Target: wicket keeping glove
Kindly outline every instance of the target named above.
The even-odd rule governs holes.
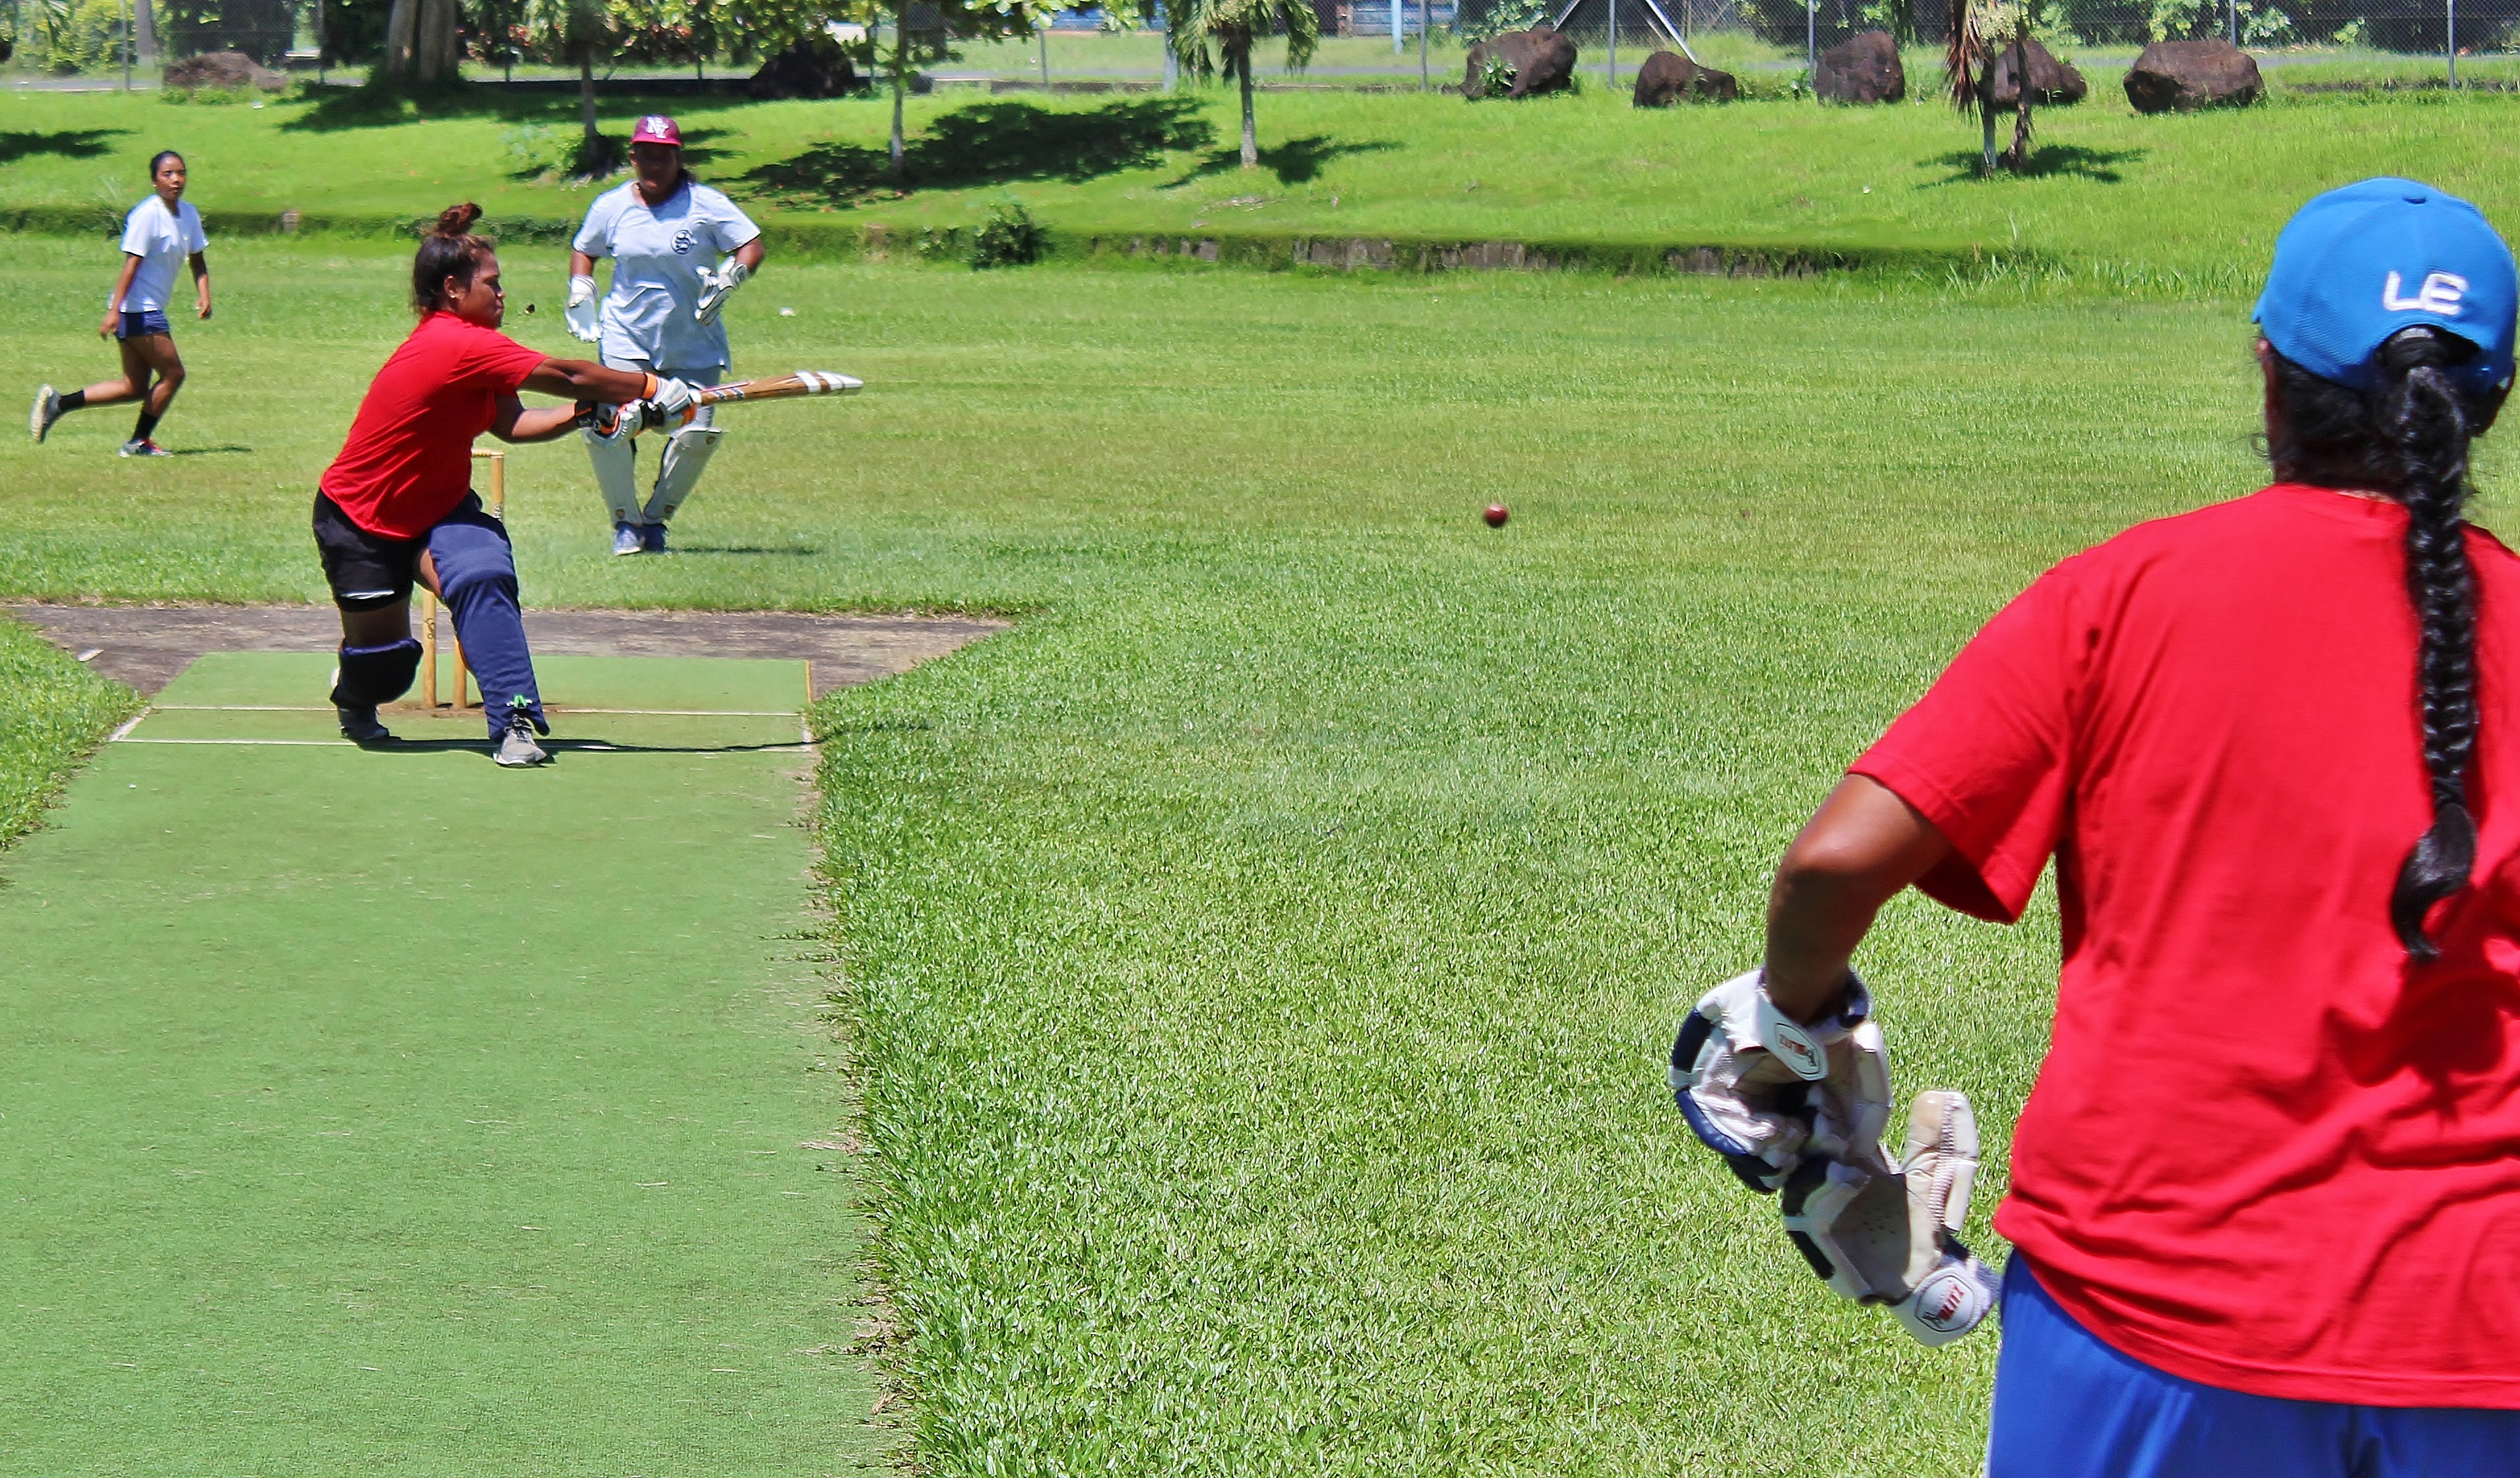
[[[565,323],[572,336],[589,343],[600,342],[600,311],[596,297],[596,282],[590,275],[571,276],[564,313]]]
[[[1699,1140],[1722,1155],[1742,1183],[1765,1194],[1779,1189],[1811,1154],[1888,1173],[1878,1142],[1889,1104],[1888,1065],[1867,988],[1850,969],[1843,1002],[1833,1013],[1807,1027],[1778,1010],[1764,988],[1763,972],[1754,970],[1728,981],[1703,997],[1684,1023],[1671,1054],[1670,1081],[1680,1110]]]
[[[698,275],[704,287],[695,305],[694,315],[697,322],[705,325],[713,323],[727,299],[748,279],[751,270],[740,260],[730,256],[715,272],[704,268]]]
[[[1788,1235],[1816,1274],[1840,1295],[1866,1303],[1885,1305],[1911,1335],[1931,1348],[1951,1343],[1973,1329],[2000,1302],[1999,1279],[1957,1237],[1966,1216],[1978,1161],[1979,1140],[1967,1098],[1954,1090],[1919,1093],[1911,1108],[1906,1150],[1898,1170],[1886,1174],[1816,1155],[1807,1157],[1782,1187],[1781,1207]]]

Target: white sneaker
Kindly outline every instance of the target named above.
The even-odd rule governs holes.
[[[36,392],[30,414],[30,433],[34,442],[41,444],[46,438],[51,425],[61,417],[60,397],[53,386],[44,383]]]
[[[503,767],[523,768],[538,766],[547,762],[550,756],[536,741],[532,721],[519,698],[518,705],[511,713],[507,729],[494,753],[495,762]]]
[[[118,455],[125,458],[157,458],[171,457],[171,453],[160,447],[150,439],[143,438],[126,441],[119,449]]]

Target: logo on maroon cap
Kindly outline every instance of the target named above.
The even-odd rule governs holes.
[[[637,120],[632,137],[633,144],[646,143],[670,145],[679,148],[682,143],[677,125],[671,117],[663,115],[643,115]]]

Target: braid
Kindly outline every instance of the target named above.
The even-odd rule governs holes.
[[[2406,580],[2418,624],[2416,665],[2422,752],[2433,819],[2406,856],[2389,901],[2390,922],[2409,957],[2421,963],[2437,957],[2424,923],[2431,907],[2467,887],[2475,863],[2477,830],[2467,792],[2479,729],[2476,593],[2462,510],[2469,494],[2469,442],[2494,425],[2501,393],[2463,389],[2452,372],[2476,358],[2475,346],[2463,338],[2419,326],[2393,336],[2377,353],[2377,385],[2367,391],[2318,378],[2275,353],[2272,384],[2282,414],[2270,416],[2268,450],[2277,477],[2316,485],[2385,491],[2407,508]]]
[[[2408,353],[2383,353],[2392,373],[2377,409],[2398,467],[2398,495],[2410,514],[2406,538],[2408,586],[2420,624],[2417,666],[2423,757],[2430,781],[2433,822],[2407,855],[2389,908],[2395,929],[2411,958],[2430,961],[2437,953],[2423,926],[2429,908],[2467,886],[2475,859],[2477,829],[2468,805],[2467,784],[2479,723],[2475,657],[2476,603],[2462,510],[2468,493],[2469,426],[2437,350],[2440,339],[2423,330],[2420,346],[2402,334],[2387,349],[2407,344]]]

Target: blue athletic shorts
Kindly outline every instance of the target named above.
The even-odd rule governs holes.
[[[121,312],[114,336],[118,339],[171,334],[171,326],[161,309]]]
[[[2015,1253],[2005,1273],[2002,1322],[1986,1478],[2520,1478],[2520,1411],[2393,1408],[2289,1400],[2232,1392],[2161,1372],[2120,1353],[2086,1331],[2040,1286],[2025,1258]]]

